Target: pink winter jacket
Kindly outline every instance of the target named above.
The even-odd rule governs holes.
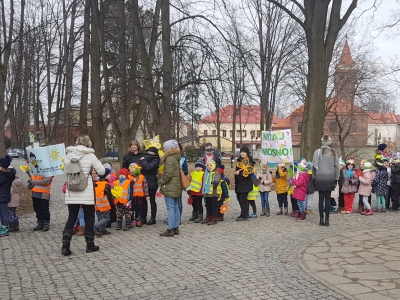
[[[375,174],[370,171],[364,171],[363,177],[359,177],[360,185],[358,191],[359,194],[363,196],[369,196],[371,195],[372,187],[372,183],[375,176],[374,177]]]
[[[292,197],[296,199],[297,200],[304,201],[306,197],[307,187],[309,181],[309,177],[307,173],[305,172],[301,172],[296,180],[295,176],[292,180],[292,184],[295,186],[294,191]]]

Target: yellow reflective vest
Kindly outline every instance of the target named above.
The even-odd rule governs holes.
[[[190,190],[197,193],[201,191],[202,185],[202,181],[204,173],[204,171],[194,171],[191,173]]]
[[[259,189],[257,185],[256,187],[253,183],[253,189],[252,191],[248,193],[248,195],[247,199],[250,200],[256,200],[256,198],[258,194]]]
[[[212,194],[213,192],[213,186],[212,182],[214,177],[215,172],[211,172],[210,181],[209,189],[205,191],[205,194]],[[218,195],[221,195],[222,193],[221,183],[219,182],[216,190]]]

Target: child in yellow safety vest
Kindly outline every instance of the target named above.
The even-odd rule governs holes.
[[[222,192],[220,181],[221,181],[221,177],[219,172],[215,171],[216,167],[216,164],[212,159],[207,162],[206,170],[203,181],[203,189],[202,187],[204,197],[206,202],[206,219],[201,222],[202,224],[213,225],[217,224],[218,218],[218,200]]]
[[[253,184],[253,188],[251,192],[248,193],[248,195],[247,199],[249,203],[249,204],[252,208],[253,212],[250,218],[256,218],[257,216],[256,205],[255,201],[257,197],[259,190],[258,186],[257,186]]]
[[[130,190],[131,182],[127,177],[129,176],[129,171],[125,168],[121,168],[119,171],[118,179],[113,182],[113,191],[122,188],[122,195],[114,198],[114,205],[116,206],[117,220],[117,226],[116,230],[122,230],[123,217],[125,216],[125,226],[124,231],[130,230],[131,226],[131,196],[130,198],[131,192]]]
[[[104,175],[99,175],[99,180],[95,182],[95,198],[96,202],[95,207],[96,213],[98,220],[94,225],[95,234],[99,237],[103,235],[112,234],[106,230],[106,226],[110,220],[110,215],[111,207],[110,203],[113,201],[111,193],[111,189],[110,185],[108,181],[111,176],[111,169],[105,169]]]
[[[148,201],[150,200],[149,193],[148,183],[143,174],[141,174],[141,167],[135,163],[131,163],[129,167],[129,171],[131,176],[131,182],[132,214],[132,221],[136,220],[136,227],[142,227],[144,221],[145,211],[145,204],[147,206],[146,200]]]
[[[202,203],[203,195],[202,189],[203,185],[204,171],[205,167],[203,162],[200,160],[195,163],[195,170],[191,173],[190,178],[190,185],[188,189],[188,193],[192,199],[192,207],[193,209],[192,216],[188,221],[194,221],[194,223],[200,223],[203,219],[203,207]]]

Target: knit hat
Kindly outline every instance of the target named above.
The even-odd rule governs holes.
[[[12,160],[11,156],[7,155],[3,158],[0,158],[0,166],[6,169],[10,166],[10,163]]]
[[[148,152],[152,152],[156,154],[158,154],[158,149],[155,147],[151,147],[146,150]]]
[[[216,164],[214,160],[210,160],[207,162],[207,166],[210,164],[212,164],[212,171],[214,171],[216,167]]]
[[[222,163],[218,168],[221,168],[223,171],[225,168],[225,167]]]
[[[375,162],[376,166],[378,166],[379,167],[384,165],[384,160],[382,159],[376,159]]]
[[[364,168],[363,172],[366,172],[371,171],[372,167],[372,166],[370,162],[365,162],[364,164]]]
[[[169,150],[174,149],[179,147],[178,142],[175,140],[169,140],[165,142],[164,141],[163,147],[165,150]]]
[[[383,143],[378,145],[378,150],[382,151],[386,149],[387,145]]]
[[[297,171],[300,173],[305,172],[307,167],[307,161],[304,159],[302,159],[300,163],[297,166]]]
[[[204,170],[205,168],[205,166],[202,160],[198,160],[197,162],[196,160],[195,167],[195,168],[200,167]]]
[[[213,146],[212,145],[212,143],[211,142],[207,142],[205,145],[205,147]]]
[[[354,168],[354,158],[349,158],[351,159],[346,160],[346,166],[349,164],[353,165]]]
[[[103,175],[99,175],[100,180],[101,179],[105,179],[111,172],[111,170],[107,168],[105,168],[105,173]]]
[[[119,175],[125,175],[127,178],[129,175],[129,170],[125,168],[121,168],[119,171]]]
[[[240,148],[240,152],[244,152],[248,154],[246,155],[249,155],[249,151],[250,152],[248,147],[246,146],[244,146]]]
[[[331,140],[330,136],[329,136],[325,134],[321,139],[322,145],[325,146],[330,146],[331,144]]]
[[[106,163],[103,164],[104,168],[109,169],[110,169],[111,172],[114,172],[114,170],[111,165],[112,164]]]

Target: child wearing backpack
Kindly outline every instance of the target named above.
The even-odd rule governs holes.
[[[103,175],[99,176],[99,180],[95,184],[95,198],[96,202],[95,207],[96,213],[98,220],[94,225],[95,234],[99,237],[103,235],[107,235],[112,233],[105,230],[107,225],[110,220],[110,214],[111,208],[110,203],[113,201],[111,193],[111,189],[110,185],[108,181],[111,176],[111,170],[106,168]]]
[[[229,188],[230,182],[229,178],[225,176],[224,171],[225,167],[224,165],[220,165],[216,170],[220,173],[221,179],[220,183],[221,185],[222,192],[219,199],[218,200],[218,221],[224,221],[224,215],[220,211],[221,206],[223,205],[225,201],[229,202],[230,201],[229,192]]]
[[[131,209],[132,205],[131,192],[131,181],[128,179],[129,173],[128,169],[122,167],[119,171],[118,179],[113,182],[114,188],[113,186],[112,192],[114,199],[114,205],[116,206],[117,220],[117,226],[116,230],[121,230],[124,216],[125,216],[125,226],[124,231],[130,230],[131,226]],[[118,191],[123,191],[119,193]]]
[[[203,195],[202,191],[204,175],[204,170],[205,166],[201,160],[200,160],[195,163],[195,170],[191,173],[190,178],[190,185],[188,189],[188,193],[193,200],[192,203],[193,213],[192,211],[192,216],[188,221],[194,221],[194,223],[200,223],[203,219],[203,207],[202,203]]]
[[[136,220],[136,227],[142,227],[144,220],[144,206],[147,205],[146,199],[148,202],[150,199],[149,194],[149,190],[147,181],[143,174],[141,174],[141,168],[137,163],[132,163],[129,167],[131,178],[131,189],[132,195],[131,193],[132,205],[132,220]]]

